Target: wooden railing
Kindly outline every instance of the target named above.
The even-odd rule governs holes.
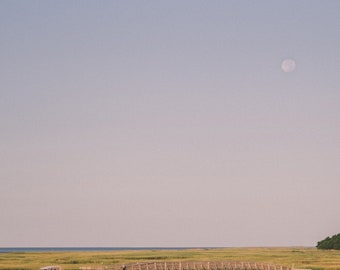
[[[193,262],[153,262],[137,263],[122,265],[101,266],[95,267],[82,267],[79,269],[83,270],[87,269],[88,270],[295,270],[291,268],[284,266],[266,263],[252,262],[223,261],[215,261],[211,262],[207,261]]]
[[[218,262],[200,261],[202,262],[161,262],[139,263],[126,265],[121,267],[121,270],[291,270],[291,268],[283,266],[265,263],[251,262],[222,261]]]

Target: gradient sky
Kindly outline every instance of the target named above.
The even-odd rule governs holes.
[[[17,1],[1,0],[0,8],[0,246],[117,246],[121,247],[184,246],[285,246],[298,245],[315,246],[317,241],[340,231],[340,1],[64,1]],[[279,67],[285,58],[293,58],[297,65],[295,72],[285,73]]]

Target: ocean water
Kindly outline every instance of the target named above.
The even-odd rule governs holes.
[[[4,247],[0,247],[0,253],[27,252],[72,252],[77,251],[84,252],[88,251],[89,252],[98,251],[96,252],[105,251],[113,251],[136,250],[178,250],[191,249],[191,247],[12,247],[8,248]]]

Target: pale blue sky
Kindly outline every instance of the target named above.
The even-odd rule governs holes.
[[[302,245],[312,246],[325,237],[339,232],[340,177],[340,1],[6,1],[2,0],[0,7],[0,246],[279,246]],[[286,58],[293,58],[297,64],[296,71],[283,73],[279,65]]]

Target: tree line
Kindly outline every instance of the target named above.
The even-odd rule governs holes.
[[[340,233],[338,234],[331,236],[333,237],[328,237],[323,240],[322,240],[318,242],[316,247],[319,249],[331,249],[340,250]]]

